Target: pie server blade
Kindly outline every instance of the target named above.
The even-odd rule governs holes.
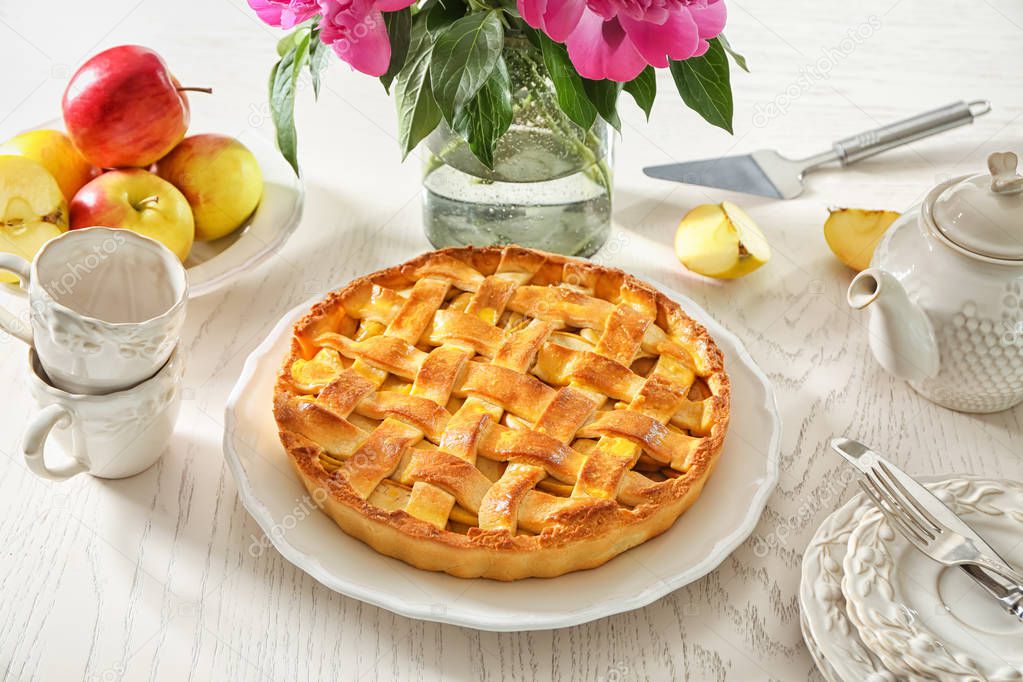
[[[763,150],[752,154],[694,161],[644,168],[644,173],[651,177],[683,183],[783,199],[793,198],[802,191],[802,172],[798,169],[790,169],[778,167],[788,161],[773,151]],[[773,164],[775,159],[782,163]]]
[[[990,103],[984,99],[968,102],[962,101],[835,142],[830,150],[802,159],[789,159],[773,150],[760,150],[750,154],[648,167],[643,170],[650,177],[774,198],[791,199],[802,193],[805,173],[822,165],[836,161],[844,166],[919,139],[972,122],[976,117],[991,111]]]

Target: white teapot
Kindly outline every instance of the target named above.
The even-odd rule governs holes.
[[[1018,174],[1016,153],[993,153],[988,160],[989,172],[952,179],[933,188],[923,200],[916,221],[901,219],[894,224],[876,248],[871,265],[853,280],[846,294],[851,307],[870,310],[869,345],[878,362],[891,373],[902,378],[928,400],[957,411],[985,413],[1004,410],[1023,401],[1023,178]]]

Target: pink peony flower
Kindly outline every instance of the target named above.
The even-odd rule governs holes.
[[[412,5],[416,0],[319,0],[322,11],[320,40],[332,47],[336,55],[357,70],[372,76],[381,76],[388,70],[391,54],[391,49],[382,11],[396,11]]]
[[[648,64],[658,68],[668,67],[669,59],[680,60],[704,54],[709,46],[707,40],[718,35],[725,25],[726,13],[724,0],[517,0],[519,11],[529,25],[542,30],[553,40],[566,45],[570,59],[581,76],[593,80],[606,79],[623,82],[634,79]]]
[[[321,14],[320,29],[320,38],[323,43],[330,45],[335,53],[354,68],[371,76],[382,76],[389,66],[391,50],[382,12],[399,10],[414,4],[415,0],[247,0],[249,5],[264,22],[272,26],[289,29],[317,14]]]
[[[289,29],[320,12],[320,7],[317,0],[247,0],[249,5],[256,13],[262,21],[272,26]]]

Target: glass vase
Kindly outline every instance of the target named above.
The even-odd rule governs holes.
[[[524,38],[513,36],[506,39],[504,53],[512,86],[513,122],[496,145],[493,170],[486,167],[472,153],[466,142],[443,122],[426,139],[423,172],[423,219],[426,236],[436,248],[471,245],[515,244],[573,256],[590,256],[602,246],[610,232],[614,130],[599,117],[588,131],[575,124],[558,107],[556,93],[539,51]]]

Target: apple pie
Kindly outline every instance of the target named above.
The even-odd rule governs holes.
[[[697,499],[720,453],[729,418],[729,383],[719,350],[706,331],[668,297],[630,275],[588,262],[513,246],[440,250],[358,279],[319,302],[297,324],[275,388],[274,413],[288,457],[314,500],[344,531],[383,553],[422,569],[502,580],[553,576],[596,566],[666,530]]]

